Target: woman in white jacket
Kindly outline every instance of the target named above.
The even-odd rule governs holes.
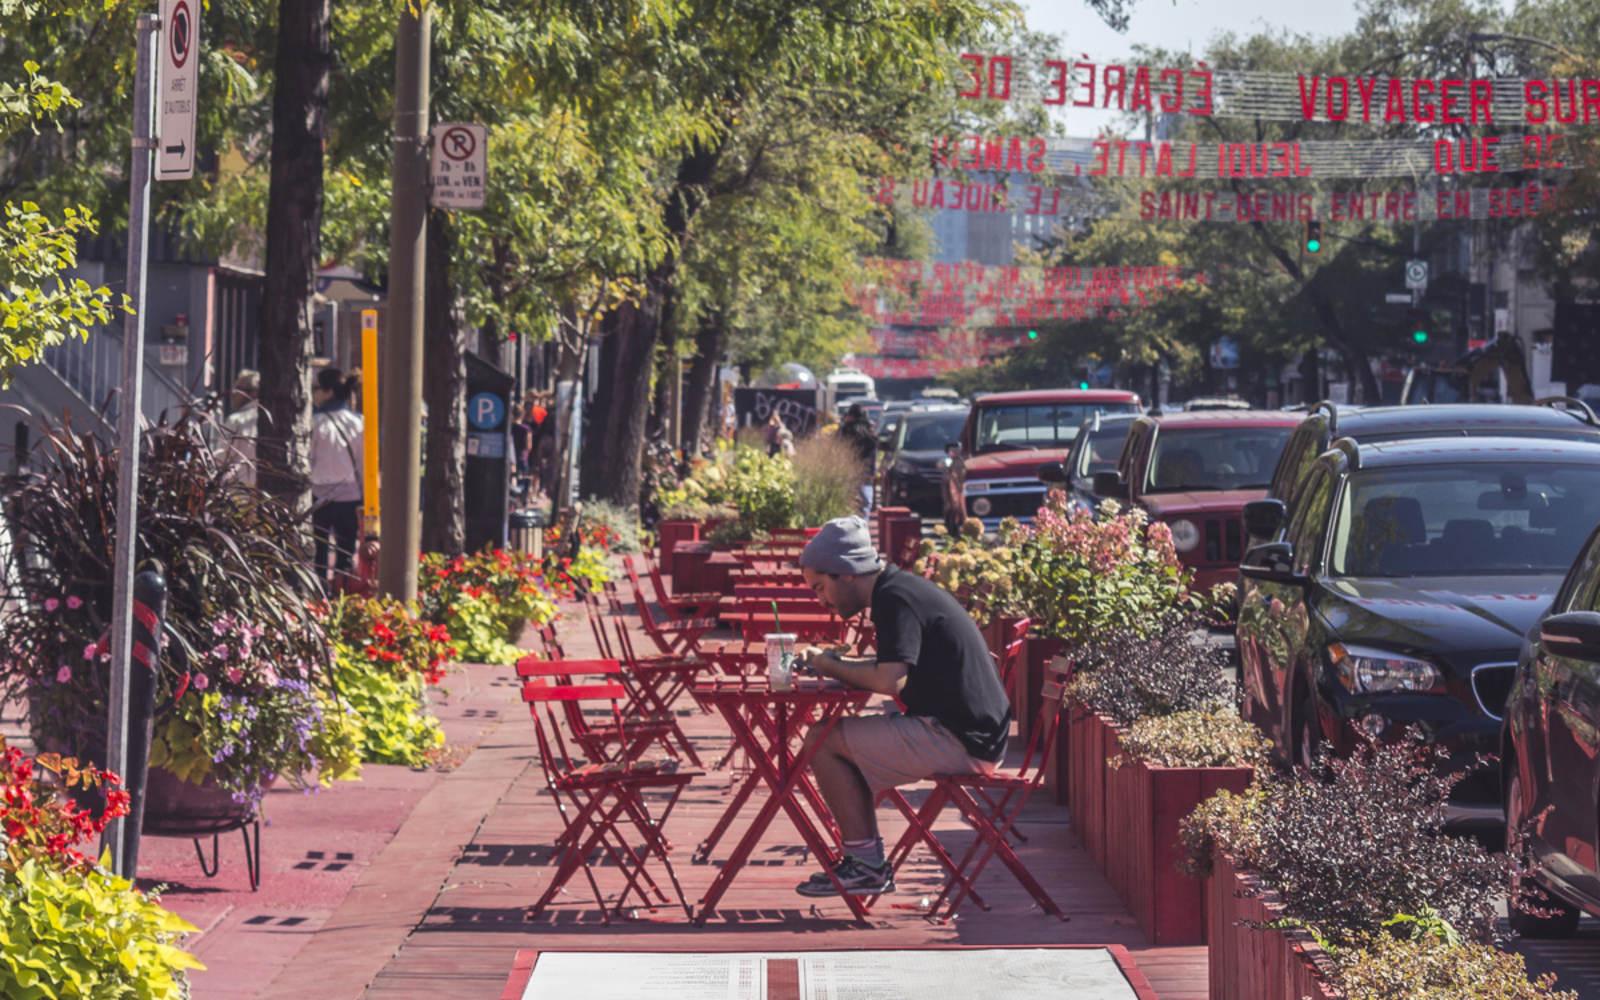
[[[334,580],[351,571],[359,533],[363,468],[363,418],[349,408],[359,381],[355,375],[346,378],[338,368],[322,368],[316,375],[312,393],[314,408],[311,447],[311,473],[316,566],[319,574],[326,575],[330,540],[334,543]]]

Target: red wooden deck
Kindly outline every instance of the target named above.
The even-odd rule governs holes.
[[[604,927],[586,883],[579,876],[537,922],[524,922],[523,909],[538,897],[551,874],[552,842],[562,826],[542,788],[542,774],[532,752],[532,732],[520,705],[511,705],[491,748],[517,752],[524,764],[505,794],[486,811],[472,838],[455,859],[433,904],[365,992],[373,1000],[499,997],[518,949],[649,949],[922,948],[948,945],[1113,944],[1125,945],[1161,1000],[1202,1000],[1206,995],[1206,955],[1203,947],[1153,948],[1074,838],[1064,808],[1042,800],[1030,805],[1023,828],[1030,841],[1018,851],[1072,920],[1064,923],[1042,913],[997,862],[987,869],[978,885],[993,910],[983,911],[968,903],[950,925],[934,925],[920,915],[919,900],[937,894],[942,878],[932,859],[919,850],[901,870],[897,892],[878,901],[867,928],[854,923],[842,901],[801,898],[792,889],[815,869],[786,819],[779,816],[705,928],[689,925],[680,909],[670,906]],[[705,891],[741,829],[737,824],[707,865],[692,864],[689,856],[723,811],[734,773],[712,772],[688,789],[666,826],[675,866],[691,904]],[[709,763],[719,759],[731,741],[720,718],[696,711],[685,698],[679,705],[684,726]],[[564,631],[570,657],[589,655],[581,620],[567,622]],[[968,844],[971,832],[950,814],[937,828],[947,843]],[[884,837],[891,842],[904,826],[892,809],[880,808]],[[596,869],[608,896],[621,885],[613,868]],[[918,804],[924,791],[913,788],[908,797]]]

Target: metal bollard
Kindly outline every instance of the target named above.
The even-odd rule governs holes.
[[[129,666],[129,728],[124,786],[130,797],[129,814],[122,826],[123,875],[131,879],[137,876],[140,841],[160,658],[166,595],[165,579],[158,571],[146,570],[137,574],[134,582],[131,654],[133,661]]]

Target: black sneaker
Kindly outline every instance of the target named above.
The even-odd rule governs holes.
[[[894,891],[893,873],[887,862],[875,866],[850,855],[846,855],[833,867],[833,873],[846,894],[858,896],[871,896]],[[798,894],[810,897],[825,897],[837,895],[838,889],[827,871],[815,872],[809,879],[795,887]]]

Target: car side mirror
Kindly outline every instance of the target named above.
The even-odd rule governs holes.
[[[1118,472],[1112,471],[1102,471],[1094,473],[1092,481],[1092,490],[1097,496],[1121,499],[1127,499],[1129,491]]]
[[[1575,611],[1551,616],[1543,621],[1540,626],[1541,641],[1548,652],[1554,655],[1594,661],[1600,661],[1600,612],[1586,611]]]
[[[1063,462],[1058,461],[1040,464],[1036,470],[1036,476],[1042,482],[1054,484],[1066,484],[1068,479]]]
[[[1286,519],[1286,509],[1283,501],[1275,498],[1269,498],[1247,502],[1243,510],[1243,519],[1247,534],[1252,539],[1275,540]]]
[[[1270,542],[1250,548],[1241,563],[1240,571],[1244,576],[1265,581],[1292,584],[1303,584],[1308,578],[1293,571],[1294,553],[1292,544],[1287,542]]]

